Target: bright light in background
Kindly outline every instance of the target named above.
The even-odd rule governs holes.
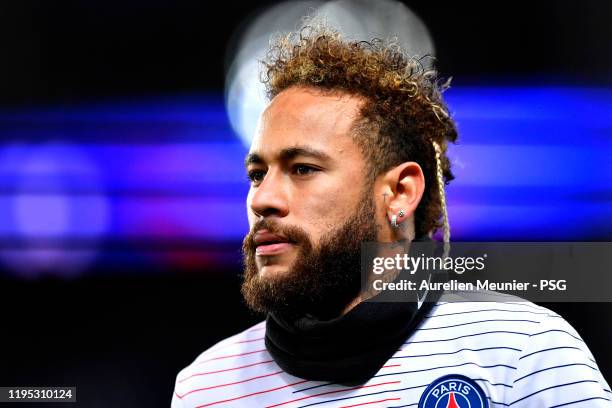
[[[75,275],[91,264],[97,252],[95,242],[107,231],[109,222],[108,203],[102,192],[100,179],[97,169],[84,153],[66,144],[48,144],[44,145],[16,145],[4,150],[0,170],[3,190],[14,191],[12,196],[3,195],[0,199],[4,217],[0,229],[2,235],[9,238],[0,251],[0,260],[20,275],[33,277],[47,273],[60,274],[66,276]],[[87,241],[86,247],[74,246],[74,239]]]
[[[267,102],[263,85],[260,80],[261,65],[259,61],[263,60],[271,39],[295,30],[302,26],[304,16],[310,16],[322,21],[340,31],[346,39],[369,41],[374,38],[387,39],[395,38],[397,43],[408,56],[415,57],[434,56],[434,44],[425,24],[410,10],[400,2],[392,0],[369,1],[365,0],[338,0],[324,3],[312,1],[284,2],[265,10],[255,17],[246,26],[234,50],[230,50],[231,63],[226,75],[225,102],[231,125],[234,130],[245,144],[249,145],[255,131],[257,121]],[[432,59],[423,59],[425,65],[430,63]]]
[[[250,141],[254,132],[258,118],[266,104],[265,90],[260,80],[260,62],[264,57],[272,36],[292,31],[299,27],[301,19],[306,15],[310,15],[323,3],[316,1],[298,1],[280,3],[268,8],[246,24],[235,49],[228,50],[231,62],[226,74],[225,93],[226,110],[232,127],[246,145],[250,145]]]

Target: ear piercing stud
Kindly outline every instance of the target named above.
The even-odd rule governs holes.
[[[399,227],[398,222],[398,216],[400,217],[404,217],[405,213],[405,211],[400,209],[397,215],[392,215],[391,220],[391,225],[393,228],[397,228]]]

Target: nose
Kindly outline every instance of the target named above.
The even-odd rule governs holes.
[[[249,198],[250,202],[248,204],[252,212],[258,216],[265,217],[273,216],[284,217],[289,213],[287,195],[283,181],[282,173],[269,169],[261,183],[256,187],[252,186],[249,192]]]

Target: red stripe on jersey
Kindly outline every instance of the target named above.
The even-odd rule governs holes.
[[[216,360],[229,358],[247,355],[266,351],[266,349],[261,349],[259,350],[258,350],[242,353],[230,355],[221,356],[212,358],[195,363],[194,365],[199,365],[207,362]]]
[[[263,337],[261,338],[259,338],[247,340],[239,341],[235,343],[232,344],[246,343],[255,341],[262,340],[265,338]]]
[[[248,397],[265,393],[289,387],[307,382],[309,380],[301,380],[301,381],[274,388],[251,393],[236,397],[224,400],[217,401],[210,403],[202,405],[197,406],[196,408],[200,408],[218,404],[237,400]]]
[[[353,407],[360,406],[377,403],[389,401],[396,401],[402,399],[400,398],[387,398],[389,399],[377,400],[379,401],[374,401],[363,403],[356,404],[343,406],[339,408],[348,408]]]
[[[399,381],[391,381],[393,382],[388,382],[359,386],[354,387],[328,391],[316,394],[314,394],[295,399],[276,404],[266,406],[266,408],[271,408],[276,407],[294,402],[303,400],[319,396],[332,394],[341,392],[373,387],[384,385],[401,383]]]
[[[397,367],[401,366],[401,364],[394,364],[390,365],[386,365],[381,368],[386,368]]]
[[[227,348],[232,346],[236,344],[252,341],[256,341],[254,340],[247,340],[245,341],[240,341],[232,343],[227,344],[222,347],[213,348],[213,349],[205,351],[202,355],[209,355],[216,352]],[[264,327],[257,327],[249,329],[245,332],[244,331],[245,334],[251,332],[263,330],[265,329],[265,325]]]
[[[217,352],[231,347],[241,343],[252,342],[258,340],[262,340],[266,337],[261,337],[263,338],[258,338],[256,339],[239,341],[230,343],[225,345],[221,347],[217,347],[210,350],[208,350],[201,355],[203,356],[207,356],[213,354]]]
[[[253,377],[239,381],[212,386],[201,388],[195,389],[187,392],[182,395],[175,393],[178,398],[181,399],[187,395],[197,392],[227,386],[234,385],[250,381],[261,378],[267,377],[278,374],[283,372],[283,370],[272,373]]]
[[[208,372],[198,373],[193,374],[180,380],[178,380],[179,383],[183,382],[193,377],[211,374],[215,374],[217,373],[235,370],[246,368],[254,366],[261,364],[264,364],[273,362],[275,360],[265,360],[267,361],[263,361],[246,365],[235,367],[219,370],[212,371]]]

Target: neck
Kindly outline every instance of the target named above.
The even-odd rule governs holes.
[[[365,294],[362,292],[355,298],[350,302],[347,305],[341,312],[340,316],[344,316],[349,312],[355,307],[363,301],[376,294]],[[402,250],[407,253],[410,251],[411,242],[415,240],[414,235],[414,229],[410,228],[408,231],[408,239],[400,240],[394,242],[403,242]],[[398,276],[399,272],[398,270],[389,272],[387,278],[393,281]],[[393,254],[399,253],[401,252],[393,252]],[[363,295],[366,295],[365,299],[364,299]]]

